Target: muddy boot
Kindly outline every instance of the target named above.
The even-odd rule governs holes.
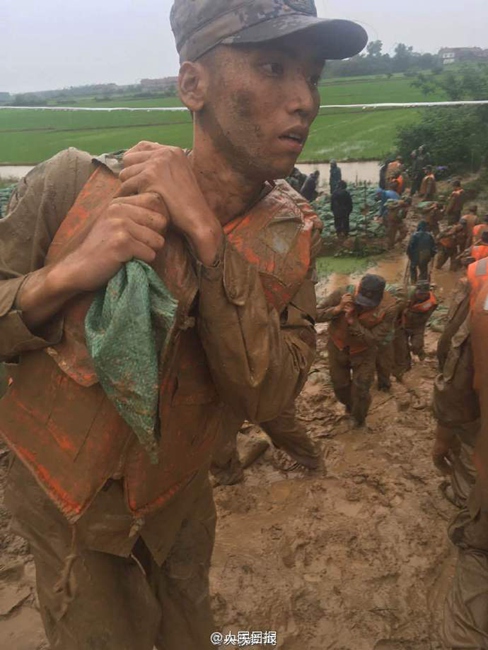
[[[389,392],[390,392],[391,387],[391,383],[389,380],[388,382],[384,381],[378,381],[378,385],[377,386],[379,391],[388,393]]]

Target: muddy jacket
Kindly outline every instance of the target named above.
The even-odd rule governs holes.
[[[460,213],[462,209],[464,202],[464,191],[461,187],[460,189],[454,190],[451,194],[448,204],[446,208],[446,213],[448,216],[453,214],[455,215]]]
[[[301,389],[313,358],[315,341],[313,326],[315,299],[311,273],[312,212],[304,213],[279,186],[270,187],[248,214],[227,224],[225,241],[216,264],[209,269],[196,262],[177,233],[168,233],[167,244],[153,265],[179,300],[178,324],[161,388],[161,420],[160,465],[152,465],[91,374],[73,375],[65,361],[87,359],[78,329],[90,297],[80,295],[36,335],[27,329],[15,304],[16,294],[30,272],[42,267],[56,251],[52,244],[67,214],[80,208],[93,218],[95,207],[81,191],[90,175],[99,167],[99,181],[104,183],[107,204],[119,185],[114,173],[82,152],[67,150],[34,170],[21,184],[8,215],[0,224],[0,358],[15,362],[12,387],[0,405],[0,431],[71,522],[80,517],[109,478],[123,478],[129,508],[134,516],[144,516],[159,508],[181,490],[210,459],[224,409],[229,408],[251,421],[265,421],[276,417]],[[44,452],[31,441],[38,439],[51,446]],[[296,275],[297,256],[306,269]],[[279,297],[280,305],[273,303],[273,297]],[[79,372],[79,363],[70,366]]]
[[[470,327],[474,366],[474,388],[479,399],[480,413],[480,429],[474,454],[474,462],[481,481],[484,506],[488,506],[488,383],[487,379],[488,357],[488,282],[485,282],[478,293],[476,300],[471,305],[471,320]]]
[[[434,174],[430,174],[423,178],[419,194],[426,200],[432,200],[435,196],[437,191],[437,187],[436,180]]]
[[[453,428],[466,425],[479,419],[479,404],[478,397],[474,389],[474,363],[471,342],[471,316],[480,295],[488,283],[488,258],[478,261],[468,267],[467,277],[460,280],[453,295],[446,325],[438,345],[438,358],[442,374],[436,379],[434,391],[434,412],[439,422],[444,426]],[[486,346],[486,337],[482,345]]]
[[[364,311],[355,317],[352,325],[348,324],[344,313],[336,314],[333,309],[340,304],[342,297],[345,293],[354,293],[355,287],[345,287],[334,292],[320,304],[318,312],[318,322],[330,322],[329,331],[329,336],[339,350],[349,349],[350,354],[358,354],[372,347],[380,346],[393,339],[394,324],[398,313],[397,300],[386,291],[380,305],[375,309]]]

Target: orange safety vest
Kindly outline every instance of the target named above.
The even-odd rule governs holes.
[[[341,313],[337,318],[333,319],[330,323],[328,332],[331,339],[339,350],[343,351],[345,348],[349,348],[349,353],[352,355],[358,354],[370,348],[363,340],[351,334],[346,318],[345,314]],[[396,299],[389,293],[385,291],[382,301],[379,306],[373,309],[365,311],[358,315],[358,319],[361,325],[367,329],[372,329],[378,325],[384,320],[387,310]]]
[[[429,298],[421,303],[411,303],[408,307],[409,311],[416,313],[425,313],[429,311],[434,307],[438,305],[437,299],[433,292],[430,292]]]
[[[480,292],[488,278],[488,257],[486,257],[469,265],[467,269],[467,276],[470,287],[470,300],[471,308],[473,308]]]
[[[488,245],[475,245],[477,246],[473,246],[471,250],[470,255],[472,257],[477,261],[478,261],[484,258],[488,257]]]
[[[99,384],[85,344],[84,321],[94,294],[75,297],[64,309],[64,336],[62,342],[49,349],[22,354],[6,396],[0,402],[0,434],[72,524],[82,516],[109,478],[123,478],[128,508],[135,517],[142,517],[164,506],[211,459],[224,408],[211,377],[206,357],[193,320],[187,316],[199,287],[183,237],[168,230],[165,245],[153,266],[179,303],[176,321],[165,355],[161,360],[159,464],[153,465],[132,431],[119,415]],[[301,286],[309,270],[313,214],[304,210],[278,184],[244,216],[233,220],[224,228],[228,242],[249,262],[258,268],[266,299],[280,314]],[[77,246],[117,192],[121,182],[105,167],[100,166],[91,176],[55,235],[46,262],[53,262]],[[242,296],[236,294],[224,270],[224,283],[229,300],[241,305]]]
[[[488,225],[486,224],[479,224],[473,227],[473,237],[476,238],[481,238],[481,236],[484,232],[488,230]]]

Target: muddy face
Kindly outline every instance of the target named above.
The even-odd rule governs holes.
[[[290,37],[281,41],[255,46],[221,46],[214,51],[205,64],[209,67],[210,77],[208,98],[198,116],[202,128],[212,141],[215,149],[223,154],[231,166],[249,178],[259,182],[287,176],[292,170],[305,144],[310,127],[318,112],[320,100],[317,86],[324,63],[316,54],[316,46],[303,44],[303,38]]]

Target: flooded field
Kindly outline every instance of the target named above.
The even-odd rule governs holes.
[[[343,180],[349,183],[366,182],[377,184],[379,181],[379,173],[380,165],[378,161],[362,161],[358,162],[338,162],[339,167],[341,168]],[[328,163],[310,164],[304,164],[298,163],[298,167],[304,174],[309,174],[316,170],[320,171],[320,180],[319,187],[320,189],[329,191],[329,182],[330,166]]]
[[[379,176],[379,164],[375,161],[368,161],[364,162],[340,162],[338,163],[341,168],[344,180],[351,183],[365,181],[373,183],[377,183]],[[298,164],[299,169],[304,173],[308,174],[315,170],[319,170],[321,175],[320,180],[320,187],[324,189],[328,189],[330,164]],[[24,176],[33,167],[29,166],[0,166],[0,180],[5,179],[13,179],[18,180]]]

